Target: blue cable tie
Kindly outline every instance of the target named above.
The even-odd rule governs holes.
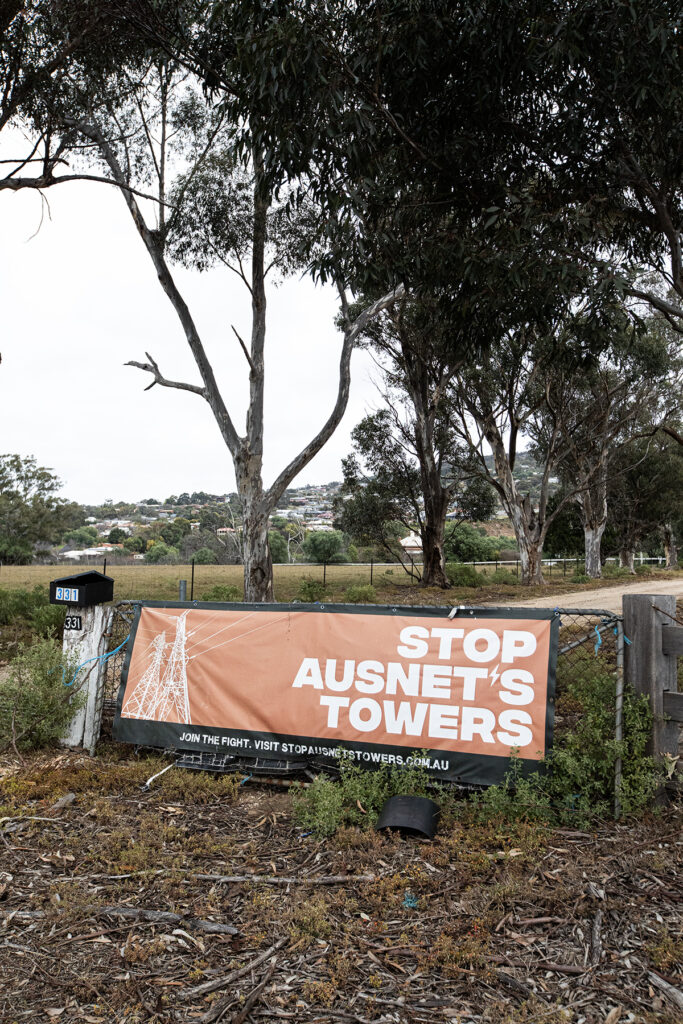
[[[66,669],[63,670],[63,685],[69,687],[73,685],[80,671],[83,667],[91,662],[99,661],[103,663],[116,654],[126,645],[130,637],[130,633],[121,644],[114,650],[103,655],[99,655],[86,660],[77,667],[73,676],[70,682],[66,683]]]
[[[597,638],[597,642],[595,645],[595,655],[598,656],[598,651],[602,643],[602,637],[597,623],[594,628]]]

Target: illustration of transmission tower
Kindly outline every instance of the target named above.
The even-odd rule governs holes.
[[[122,713],[126,717],[149,720],[153,715],[153,710],[158,702],[159,698],[161,668],[166,647],[166,633],[162,632],[156,636],[152,642],[153,654],[150,662],[134,690],[122,708]]]
[[[148,720],[173,721],[191,724],[187,676],[187,665],[190,659],[186,649],[187,638],[186,627],[187,611],[177,618],[175,636],[163,676],[156,690],[156,699],[149,711]]]

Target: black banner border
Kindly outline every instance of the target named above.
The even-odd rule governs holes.
[[[479,606],[430,606],[284,603],[204,602],[136,601],[134,619],[128,639],[117,700],[113,731],[114,738],[137,745],[174,750],[200,750],[207,753],[215,752],[212,746],[178,748],[174,743],[149,743],[143,738],[128,738],[131,734],[129,723],[149,729],[152,725],[161,735],[170,728],[188,729],[183,723],[164,723],[120,718],[132,653],[142,610],[146,607],[153,608],[331,613],[448,618],[455,607],[456,611],[452,621],[463,618],[530,619],[549,620],[551,624],[546,695],[545,756],[552,748],[555,708],[556,668],[559,645],[560,614],[558,609],[540,608]],[[510,764],[510,758],[445,750],[439,748],[427,751],[432,759],[463,759],[465,765],[455,777],[429,772],[435,776],[465,785],[490,785],[502,780]],[[197,727],[221,735],[241,736],[259,741],[274,738],[280,743],[335,746],[334,740],[272,733],[249,732],[206,725]],[[415,748],[338,740],[336,746],[392,754],[412,753]],[[519,756],[519,762],[523,775],[542,769],[542,762]],[[478,778],[469,778],[468,764],[472,764]],[[246,754],[251,757],[263,754]]]

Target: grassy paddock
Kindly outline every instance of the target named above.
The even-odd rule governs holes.
[[[479,587],[460,587],[443,590],[436,588],[424,589],[412,583],[399,566],[391,570],[374,568],[373,581],[379,603],[439,605],[457,603],[478,603],[497,600],[508,603],[533,596],[534,592],[545,595],[579,592],[614,585],[614,577],[576,585],[559,575],[548,578],[545,586],[537,590],[519,585],[482,582]],[[115,599],[177,600],[179,579],[188,580],[188,599],[190,591],[191,566],[174,565],[110,565],[106,572],[115,580]],[[59,576],[86,571],[89,566],[3,566],[0,570],[0,589],[31,588],[37,585],[45,586]],[[297,598],[300,585],[303,579],[323,580],[323,567],[314,565],[278,565],[274,566],[276,600],[289,601]],[[344,601],[349,586],[368,584],[370,580],[370,566],[351,566],[342,564],[327,566],[325,600],[330,601]],[[216,585],[230,585],[243,588],[243,566],[199,566],[195,568],[195,598],[200,599]],[[643,579],[663,577],[664,570],[651,569],[638,575]],[[665,574],[670,577],[678,576],[678,572]],[[100,564],[89,567],[101,570]]]

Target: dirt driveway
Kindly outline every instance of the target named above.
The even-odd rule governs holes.
[[[661,580],[637,580],[631,583],[620,583],[614,586],[589,590],[583,593],[569,592],[565,595],[556,593],[551,596],[539,595],[528,600],[504,602],[498,601],[486,602],[495,605],[508,604],[514,607],[553,607],[596,608],[607,611],[622,612],[622,594],[673,594],[679,599],[683,599],[683,575],[679,573]]]

